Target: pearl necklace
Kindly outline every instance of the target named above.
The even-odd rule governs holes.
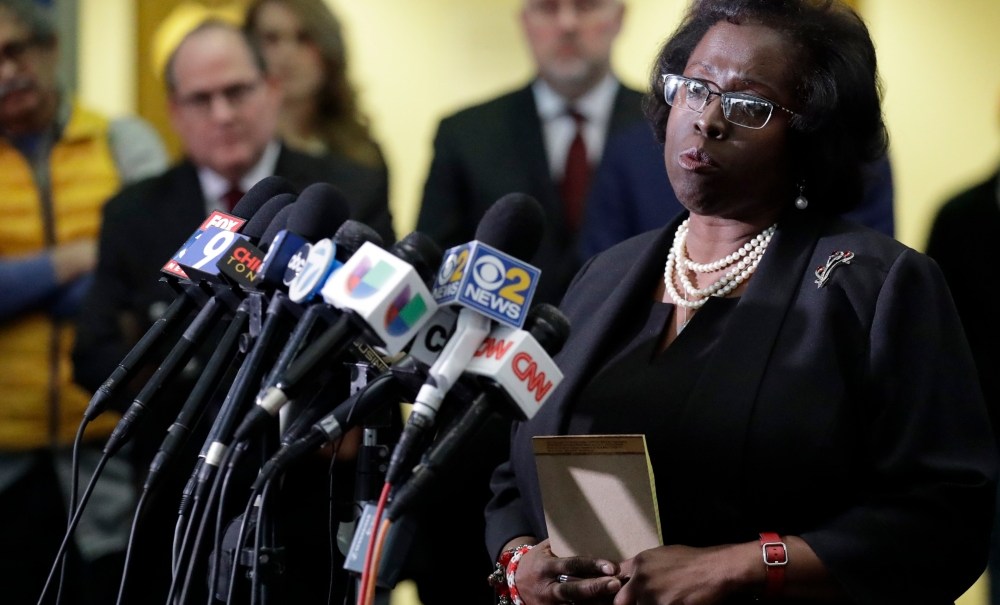
[[[678,228],[666,261],[664,272],[664,281],[667,292],[676,304],[685,308],[701,308],[710,296],[725,297],[750,277],[757,267],[776,229],[776,224],[772,225],[757,235],[738,250],[718,260],[704,264],[692,262],[686,255],[686,238],[688,231],[688,218]],[[704,288],[696,288],[691,281],[689,273],[709,273],[726,269],[730,268],[723,276]],[[675,278],[682,286],[685,296],[680,295],[675,285]]]

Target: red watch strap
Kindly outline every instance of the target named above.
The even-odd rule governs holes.
[[[766,566],[766,576],[763,594],[764,598],[774,598],[781,594],[785,578],[784,574],[788,559],[788,553],[786,545],[778,534],[774,532],[760,532],[760,538],[763,560]]]

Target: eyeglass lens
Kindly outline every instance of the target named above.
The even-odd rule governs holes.
[[[259,81],[254,81],[235,84],[218,91],[210,92],[202,92],[194,93],[182,99],[182,103],[198,110],[203,111],[208,111],[211,107],[213,99],[217,95],[221,95],[230,106],[238,107],[244,103],[247,99],[256,89],[260,83]]]
[[[664,84],[664,98],[669,105],[674,106],[679,102],[684,104],[687,108],[700,113],[704,110],[711,96],[720,96],[724,117],[732,123],[749,128],[761,128],[768,123],[774,104],[764,99],[740,93],[718,93],[711,91],[707,85],[700,81],[667,74]]]
[[[16,62],[20,61],[33,43],[33,41],[29,38],[18,40],[12,40],[0,46],[0,62],[11,61]]]

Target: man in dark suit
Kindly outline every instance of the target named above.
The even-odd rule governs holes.
[[[580,265],[575,242],[590,172],[598,162],[609,134],[641,119],[641,93],[623,86],[611,71],[611,49],[623,23],[624,7],[620,0],[525,0],[520,11],[520,21],[537,69],[537,78],[523,87],[443,119],[434,141],[434,155],[425,187],[417,227],[445,248],[472,240],[481,217],[494,202],[510,192],[523,192],[536,198],[543,207],[546,221],[543,239],[535,258],[527,259],[542,270],[534,301],[556,303]],[[510,423],[496,419],[477,434],[460,461],[444,475],[417,521],[417,538],[408,561],[424,605],[455,602],[488,604],[496,601],[485,579],[493,568],[483,543],[483,509],[489,498],[489,474],[506,457]],[[463,554],[444,563],[439,554],[443,542],[449,552]]]
[[[187,34],[175,49],[165,68],[171,122],[185,145],[186,158],[161,175],[128,187],[110,200],[104,209],[95,281],[82,310],[74,359],[76,380],[89,389],[96,389],[175,296],[158,278],[159,270],[213,209],[225,209],[256,182],[269,175],[281,175],[299,189],[316,182],[329,182],[343,190],[350,207],[350,216],[375,228],[388,242],[393,240],[384,172],[365,168],[341,157],[315,157],[294,152],[276,140],[276,127],[282,92],[277,81],[267,76],[259,53],[239,29],[219,21],[207,21]],[[142,586],[145,598],[164,598],[170,575],[171,531],[177,516],[177,485],[165,485],[152,509],[146,509],[139,542],[143,549],[130,573],[129,586]],[[133,458],[140,473],[145,471],[182,399],[157,415],[155,410],[141,423],[133,444]],[[159,400],[184,398],[201,369],[190,363],[179,380],[158,396]],[[176,473],[182,483],[190,467]],[[325,526],[315,528],[318,536]],[[204,577],[196,583],[204,587]]]
[[[526,86],[443,119],[434,141],[434,156],[424,190],[417,229],[433,237],[443,248],[473,240],[477,224],[488,207],[503,195],[513,192],[527,193],[540,201],[546,214],[545,235],[533,262],[543,271],[535,300],[556,303],[579,265],[575,244],[583,204],[565,186],[567,167],[578,125],[570,110],[582,115],[581,134],[588,166],[597,166],[608,134],[641,119],[641,94],[622,85],[610,70],[611,49],[622,23],[624,7],[619,0],[599,0],[583,3],[561,0],[525,0],[519,17],[539,74],[535,80]]]
[[[982,277],[989,274],[996,235],[1000,230],[1000,171],[996,171],[986,179],[954,195],[941,206],[932,224],[926,251],[940,266],[956,304],[979,374],[980,385],[985,398],[995,438],[1000,447],[1000,379],[996,371],[1000,364],[1000,317],[997,313],[994,298],[984,295]],[[989,600],[990,605],[1000,604],[1000,522],[1000,507],[998,507],[991,542],[989,563],[987,570],[991,577]]]

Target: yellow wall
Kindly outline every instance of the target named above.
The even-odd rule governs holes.
[[[868,20],[876,43],[885,87],[885,111],[890,131],[892,159],[896,170],[898,233],[901,240],[915,247],[923,248],[934,213],[942,200],[975,181],[983,180],[1000,160],[1000,2],[993,0],[863,0],[861,9]]]
[[[885,109],[892,139],[892,156],[896,177],[898,237],[905,243],[922,249],[934,211],[945,197],[987,174],[1000,158],[1000,36],[1000,3],[995,0],[861,0],[857,3],[870,26],[878,48],[886,94]],[[392,205],[399,233],[413,229],[435,125],[442,115],[526,81],[533,71],[515,18],[520,0],[326,0],[343,19],[350,51],[352,73],[390,164]],[[84,99],[113,114],[136,110],[136,69],[149,69],[149,57],[134,58],[128,50],[135,47],[134,15],[137,3],[157,0],[81,0],[80,92]],[[676,26],[684,0],[628,0],[625,27],[613,57],[616,68],[628,84],[642,87],[648,67],[660,41]]]

